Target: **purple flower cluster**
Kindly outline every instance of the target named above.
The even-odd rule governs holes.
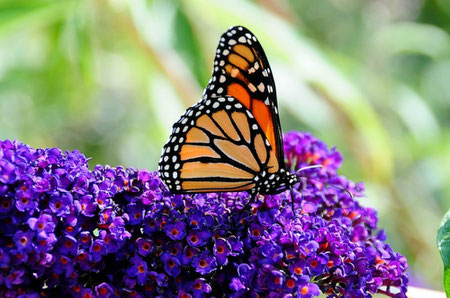
[[[380,293],[394,297],[405,297],[407,282],[407,265],[405,257],[395,252],[385,242],[385,233],[377,228],[377,218],[374,209],[362,207],[348,192],[361,197],[363,187],[336,174],[342,160],[340,154],[309,134],[294,132],[286,134],[284,144],[288,167],[294,170],[319,163],[323,167],[299,171],[301,182],[293,189],[295,212],[291,209],[290,191],[272,196],[259,196],[249,209],[244,208],[250,198],[246,192],[217,194],[172,195],[161,182],[156,172],[97,166],[90,172],[85,157],[77,151],[63,153],[58,149],[33,149],[16,141],[0,141],[0,297],[11,297],[22,295],[36,296],[61,294],[86,297],[139,296],[168,296],[187,297],[228,296],[312,297],[324,293],[331,297],[344,295],[362,297]]]

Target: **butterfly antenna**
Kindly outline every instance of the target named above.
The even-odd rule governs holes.
[[[353,198],[355,197],[353,193],[348,190],[348,189],[341,187],[328,183],[321,181],[318,179],[307,177],[305,178],[321,183],[343,191],[347,193]],[[310,165],[312,166],[308,166],[300,168],[296,173],[297,174],[302,171],[309,169],[318,168],[323,168],[323,165]],[[292,188],[291,190],[291,197],[292,195]]]
[[[319,168],[323,168],[323,165],[319,164],[321,165],[315,165],[307,166],[300,168],[297,172],[296,170],[296,174],[297,174],[302,171],[309,169]]]
[[[316,181],[317,182],[322,183],[326,185],[345,192],[351,196],[351,198],[354,198],[355,196],[352,192],[347,189],[343,187],[342,187],[332,184],[324,182],[318,179],[308,177],[304,177],[310,180]]]

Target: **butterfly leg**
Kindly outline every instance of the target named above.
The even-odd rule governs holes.
[[[295,215],[294,202],[295,195],[294,194],[293,187],[290,187],[291,202],[291,206],[293,214]]]
[[[251,205],[253,203],[256,201],[256,192],[252,191],[251,190],[250,197],[250,198],[245,205],[243,209],[243,211],[250,211]]]
[[[252,213],[251,208],[251,204],[256,201],[256,197],[257,193],[252,190],[250,193],[250,198],[247,202],[242,210],[242,216],[244,216],[245,220],[244,226],[244,230],[249,231],[250,227],[250,220]],[[246,213],[248,212],[249,214]]]

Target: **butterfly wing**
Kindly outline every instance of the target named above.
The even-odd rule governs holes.
[[[203,100],[188,109],[178,122],[174,124],[171,137],[164,147],[159,166],[160,176],[172,193],[224,192],[229,191],[260,190],[261,182],[260,175],[264,172],[270,177],[279,171],[279,165],[274,151],[265,134],[252,114],[240,101],[230,96],[224,96]]]
[[[284,169],[284,158],[282,140],[282,134],[278,112],[275,86],[270,66],[262,47],[255,36],[248,30],[241,26],[236,26],[231,28],[223,34],[219,42],[214,63],[214,69],[212,77],[204,93],[204,98],[211,98],[226,95],[232,96],[241,102],[254,116],[258,124],[261,128],[272,147],[276,155],[280,167]]]

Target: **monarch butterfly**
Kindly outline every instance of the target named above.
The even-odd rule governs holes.
[[[177,194],[189,193],[249,191],[253,197],[257,194],[277,194],[291,187],[298,182],[298,177],[285,169],[281,128],[278,112],[275,86],[270,66],[261,45],[253,34],[241,25],[231,28],[222,35],[216,53],[213,74],[204,92],[202,100],[188,109],[174,125],[171,136],[163,149],[159,165],[159,172],[163,181],[171,192]]]

